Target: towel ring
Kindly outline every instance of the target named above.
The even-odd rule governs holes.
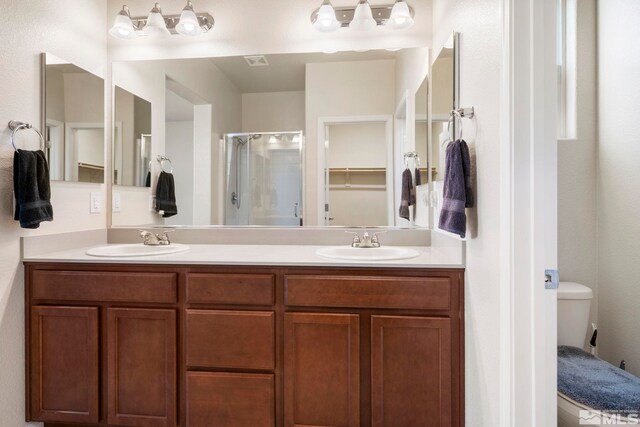
[[[15,144],[15,136],[18,131],[25,129],[30,129],[36,132],[40,138],[41,142],[41,150],[44,151],[46,147],[46,143],[42,133],[30,124],[14,120],[9,122],[8,127],[13,131],[11,137],[11,143],[15,151],[19,150],[18,149]]]
[[[161,171],[167,173],[173,173],[173,166],[171,161],[169,157],[163,156],[158,156],[157,159],[160,165]],[[167,171],[165,168],[165,162],[169,162],[170,170]]]
[[[459,136],[457,139],[461,140],[463,135],[462,114],[458,110],[454,109],[450,111],[450,115],[448,121],[449,133],[450,141],[456,141],[455,135],[452,136],[452,127],[455,132],[456,124],[458,125],[459,131]],[[457,123],[456,122],[457,118]]]

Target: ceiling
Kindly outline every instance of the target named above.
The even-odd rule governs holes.
[[[340,52],[331,54],[323,53],[310,53],[265,55],[269,66],[253,67],[249,66],[243,56],[212,58],[208,59],[226,75],[239,89],[243,93],[252,93],[290,91],[303,91],[305,87],[305,64],[310,63],[359,61],[389,59],[396,59],[396,52],[384,50],[376,50],[365,52]]]

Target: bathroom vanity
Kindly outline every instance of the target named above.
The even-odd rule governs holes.
[[[313,265],[207,265],[179,260],[189,258],[184,254],[173,262],[117,261],[112,260],[51,262],[26,259],[27,413],[30,421],[43,421],[48,426],[79,425],[94,426],[253,426],[456,426],[464,426],[464,268],[404,267],[382,263],[366,267],[317,263]]]

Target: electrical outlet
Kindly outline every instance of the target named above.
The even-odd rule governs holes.
[[[102,193],[100,192],[91,192],[90,197],[90,213],[100,213],[102,209]]]
[[[149,195],[149,211],[155,212],[155,196],[151,195],[150,197]]]
[[[121,212],[121,193],[115,192],[112,195],[112,212],[117,213]]]

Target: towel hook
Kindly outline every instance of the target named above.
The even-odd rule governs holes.
[[[161,170],[166,173],[173,173],[173,166],[170,158],[167,157],[162,155],[158,155],[157,157],[157,161],[159,162]],[[170,169],[169,171],[165,170],[165,162],[169,162]]]
[[[34,131],[39,135],[41,142],[41,150],[44,151],[46,147],[46,143],[42,133],[35,128],[31,124],[14,120],[11,120],[7,126],[12,130],[11,140],[11,144],[16,152],[18,150],[15,144],[15,136],[18,131],[25,129],[30,129]]]

